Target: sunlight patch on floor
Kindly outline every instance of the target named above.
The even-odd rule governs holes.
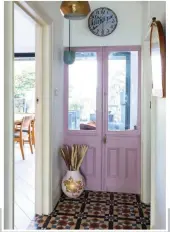
[[[30,223],[30,221],[34,218],[35,212],[35,159],[35,150],[33,155],[32,155],[28,144],[25,144],[24,147],[25,156],[25,160],[22,160],[21,152],[20,149],[19,144],[15,144],[15,206],[14,204],[15,217],[14,222],[15,226],[15,230],[26,229]]]

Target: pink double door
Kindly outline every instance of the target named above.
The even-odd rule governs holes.
[[[141,174],[140,163],[140,46],[132,46],[130,47],[105,47],[73,48],[76,52],[76,59],[73,65],[65,66],[65,80],[64,84],[65,88],[64,95],[65,102],[64,107],[64,143],[71,144],[86,144],[90,147],[82,165],[81,170],[85,177],[86,181],[86,189],[97,191],[106,191],[130,193],[140,193],[140,178]]]

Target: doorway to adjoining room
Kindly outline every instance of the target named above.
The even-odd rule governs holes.
[[[14,7],[14,162],[15,169],[14,184],[14,190],[15,194],[14,199],[14,227],[16,230],[27,229],[31,221],[34,217],[35,213],[35,141],[36,143],[35,134],[35,87],[36,81],[35,70],[36,66],[35,57],[35,34],[36,24],[20,7],[15,4]]]

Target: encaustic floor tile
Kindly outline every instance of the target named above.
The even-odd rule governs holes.
[[[116,229],[135,229],[145,230],[150,228],[150,206],[145,204],[141,203],[139,195],[118,193],[100,192],[84,191],[82,195],[77,199],[70,199],[63,194],[60,199],[57,205],[53,211],[50,215],[36,216],[34,220],[31,224],[28,229],[55,230],[66,229],[64,230],[81,229],[86,229],[84,230],[93,229],[101,230]]]

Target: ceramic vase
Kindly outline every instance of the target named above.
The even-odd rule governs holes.
[[[65,195],[69,197],[70,198],[77,198],[81,195],[84,190],[85,186],[85,181],[79,170],[74,171],[70,171],[68,170],[62,181],[62,189]]]

